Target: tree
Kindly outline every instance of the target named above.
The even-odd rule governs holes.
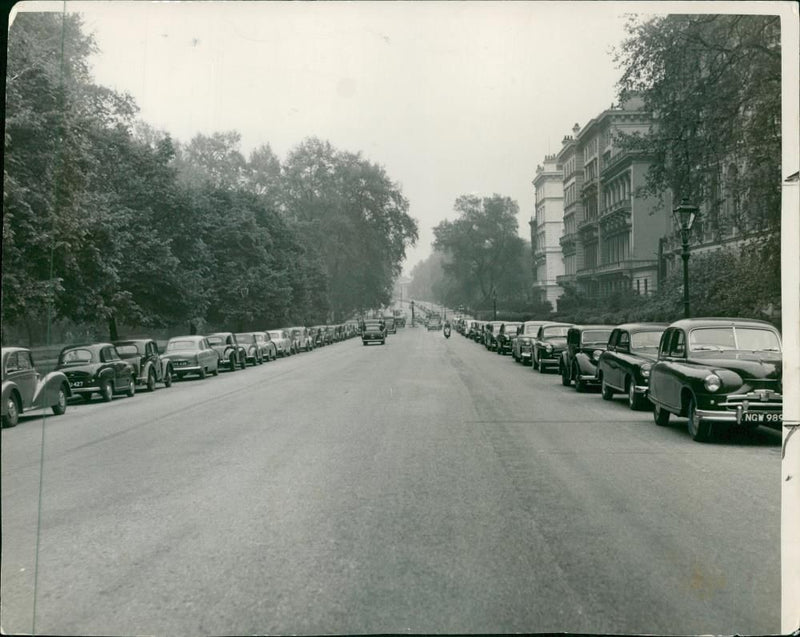
[[[628,36],[615,55],[623,72],[618,85],[621,99],[634,92],[644,97],[645,109],[655,115],[649,134],[625,138],[624,143],[633,149],[645,151],[652,159],[648,180],[649,190],[656,195],[670,189],[675,196],[703,204],[703,230],[719,236],[732,224],[741,229],[780,228],[781,82],[780,17],[767,15],[671,15],[640,21],[633,17],[627,27]]]
[[[490,197],[481,197],[474,195],[464,195],[455,200],[454,209],[460,216],[454,221],[445,220],[434,229],[435,238],[434,247],[444,253],[445,259],[442,266],[447,277],[453,281],[448,291],[460,302],[474,307],[491,305],[494,293],[501,299],[510,297],[519,292],[517,286],[510,282],[521,275],[520,269],[523,241],[518,235],[518,204],[510,198],[495,194]]]

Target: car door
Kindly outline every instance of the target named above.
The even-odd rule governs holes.
[[[659,352],[659,364],[652,369],[650,383],[650,390],[654,397],[671,411],[678,413],[680,409],[681,382],[676,368],[686,359],[686,344],[685,333],[680,328],[672,328],[667,330],[661,340]]]
[[[617,332],[614,350],[608,360],[611,371],[611,376],[610,381],[613,386],[621,391],[625,389],[625,376],[630,373],[632,378],[635,378],[630,368],[630,335],[628,331],[622,330],[618,330]]]
[[[19,351],[9,357],[8,363],[11,363],[13,357],[13,365],[14,371],[9,374],[7,369],[6,379],[14,381],[17,385],[22,399],[22,408],[26,409],[31,407],[38,381],[36,371],[29,351]]]
[[[118,391],[127,385],[130,373],[130,367],[119,356],[114,347],[105,347],[102,351],[102,360],[108,364],[113,369],[114,385],[114,391]]]

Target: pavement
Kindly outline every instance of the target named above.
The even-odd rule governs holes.
[[[71,404],[63,417],[23,416],[17,428],[2,430],[2,629],[7,632],[128,635],[545,632],[692,634],[766,634],[780,631],[780,432],[764,429],[735,433],[711,444],[692,443],[682,418],[661,429],[649,413],[628,411],[622,396],[611,402],[561,386],[558,374],[540,374],[461,337],[407,327],[388,337],[386,345],[364,346],[356,339],[206,380],[186,380],[148,394]]]

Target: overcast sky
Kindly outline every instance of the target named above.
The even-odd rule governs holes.
[[[521,236],[528,236],[527,222],[534,211],[533,175],[546,154],[559,151],[562,138],[612,104],[619,75],[610,51],[624,38],[625,13],[663,10],[664,4],[601,2],[340,2],[320,3],[246,2],[113,2],[65,2],[68,11],[82,12],[88,32],[93,32],[101,52],[92,60],[96,82],[133,95],[143,120],[185,142],[197,134],[237,130],[245,157],[257,146],[268,142],[281,159],[306,137],[316,136],[345,151],[361,152],[366,159],[383,165],[391,178],[400,184],[421,231],[418,245],[409,252],[405,272],[431,252],[432,228],[445,218],[454,219],[453,201],[462,193],[500,194],[518,201]]]

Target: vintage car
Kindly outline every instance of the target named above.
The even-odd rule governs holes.
[[[219,355],[210,345],[206,337],[199,335],[173,337],[169,340],[165,348],[164,358],[171,362],[176,379],[180,379],[189,374],[198,374],[201,379],[210,373],[216,376],[219,370]]]
[[[503,321],[489,321],[484,326],[484,336],[483,343],[486,348],[491,351],[496,350],[497,344],[497,337],[499,334],[500,330],[504,323]]]
[[[525,321],[512,340],[512,348],[511,353],[512,357],[516,362],[520,362],[524,365],[530,364],[532,359],[532,345],[539,328],[545,321]]]
[[[614,326],[610,325],[582,325],[569,328],[566,340],[566,347],[559,357],[559,371],[563,385],[570,386],[574,380],[577,392],[584,392],[590,384],[593,385],[598,383],[597,372],[597,364],[602,353],[605,349]]]
[[[386,341],[386,335],[384,325],[382,321],[375,319],[368,319],[364,321],[362,328],[362,342],[365,346],[373,341],[384,345]]]
[[[286,327],[281,329],[288,334],[290,341],[291,353],[294,354],[298,353],[303,350],[304,344],[304,338],[303,333],[305,328],[299,327]]]
[[[263,348],[259,343],[256,332],[244,332],[235,334],[237,342],[245,349],[245,355],[246,361],[254,366],[262,364],[265,360],[263,352]]]
[[[597,367],[597,373],[603,399],[610,401],[615,393],[626,393],[629,408],[633,410],[642,409],[650,406],[647,395],[650,371],[657,357],[659,341],[668,324],[656,323],[630,323],[617,326],[612,332],[606,349],[600,356]]]
[[[315,348],[319,347],[323,347],[325,345],[324,338],[324,331],[323,326],[313,326],[310,330],[312,340]]]
[[[216,351],[219,357],[219,367],[234,371],[238,368],[245,369],[247,362],[247,355],[245,347],[239,344],[234,333],[228,332],[220,332],[211,334],[206,337],[208,343],[212,349]]]
[[[658,359],[650,371],[648,397],[654,408],[654,421],[661,426],[667,425],[671,414],[687,417],[689,434],[695,441],[707,441],[724,427],[735,426],[755,427],[761,425],[779,427],[782,422],[782,349],[780,332],[767,322],[733,318],[698,318],[681,320],[670,324],[660,339]]]
[[[385,329],[387,333],[396,334],[396,322],[394,316],[390,315],[386,315],[384,318]]]
[[[549,367],[558,368],[561,354],[566,347],[566,338],[568,330],[573,324],[554,322],[544,322],[539,327],[532,346],[532,366],[541,373],[545,373]]]
[[[278,355],[276,344],[272,340],[269,332],[262,331],[252,332],[256,337],[257,342],[262,355],[262,359],[266,362],[275,360]]]
[[[511,353],[513,341],[521,327],[522,323],[504,323],[500,328],[496,338],[496,352],[500,355],[504,355],[507,353]]]
[[[275,344],[278,356],[284,357],[289,356],[293,353],[291,339],[288,333],[284,330],[269,330],[268,333],[273,343]]]
[[[154,391],[157,382],[163,382],[168,389],[172,384],[173,374],[173,367],[171,362],[160,355],[158,347],[155,341],[151,339],[133,339],[129,340],[113,341],[119,356],[134,368],[134,378],[137,385],[143,386],[149,391]]]
[[[93,344],[68,346],[62,349],[57,360],[56,370],[63,372],[68,380],[72,394],[77,395],[88,401],[94,393],[99,393],[105,402],[110,402],[116,393],[126,393],[130,398],[135,395],[134,367],[120,357],[114,345],[110,343],[95,343]]]
[[[50,407],[55,415],[65,414],[68,399],[71,395],[68,379],[64,373],[57,371],[42,376],[36,371],[30,350],[26,348],[12,347],[3,347],[0,351],[2,378],[2,402],[0,415],[3,427],[13,427],[18,424],[19,416],[26,411]]]
[[[441,317],[437,314],[432,314],[428,316],[427,325],[427,330],[430,331],[435,330],[439,330],[442,328],[442,324]]]

